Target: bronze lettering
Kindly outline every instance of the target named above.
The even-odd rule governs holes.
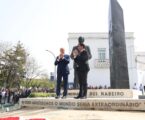
[[[124,92],[101,92],[101,96],[124,96]]]
[[[55,102],[55,105],[58,105],[58,102]]]
[[[89,101],[88,103],[82,102],[78,102],[77,105],[79,107],[89,107],[90,105]]]
[[[138,103],[139,102],[134,103],[130,102],[124,102],[116,103],[108,102],[110,103],[104,102],[92,102],[92,106],[95,107],[138,107],[142,104],[140,102]]]
[[[68,106],[75,106],[75,102],[59,102],[59,105]]]
[[[101,92],[101,96],[104,96],[104,92]]]

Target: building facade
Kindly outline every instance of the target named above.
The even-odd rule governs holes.
[[[135,59],[137,67],[137,70],[138,80],[136,84],[137,84],[137,87],[139,87],[141,83],[144,87],[145,85],[145,52],[135,52]]]
[[[92,57],[89,61],[90,69],[89,73],[88,74],[88,86],[98,87],[100,86],[104,87],[105,86],[110,87],[110,76],[109,57],[109,46],[108,33],[70,33],[69,32],[68,37],[69,48],[70,54],[74,45],[75,47],[78,43],[78,38],[79,36],[83,36],[85,38],[85,42],[84,43],[89,46],[91,51]],[[137,68],[135,60],[134,47],[134,37],[133,33],[129,32],[128,32],[124,35],[126,35],[126,40],[127,54],[128,66],[129,76],[130,88],[132,88],[135,82],[136,83],[137,81]],[[70,65],[70,69],[69,82],[72,83],[74,78],[73,61],[74,60],[71,60]]]

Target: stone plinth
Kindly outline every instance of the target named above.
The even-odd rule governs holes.
[[[70,98],[64,99],[46,98],[23,98],[21,99],[20,100],[20,106],[23,107],[32,107],[49,108],[57,108],[74,109],[79,109],[83,110],[85,109],[90,110],[94,109],[95,110],[124,110],[122,111],[129,110],[134,110],[145,111],[145,100],[132,99],[128,98],[121,98],[123,99],[117,98],[94,98],[80,99],[76,99]]]
[[[137,90],[127,89],[89,89],[87,94],[88,98],[138,98],[138,94],[139,95],[143,94],[141,92]],[[69,90],[68,93],[68,97],[73,97],[78,95],[78,90]]]
[[[82,109],[80,110],[88,109],[107,110],[140,110],[145,111],[145,100],[141,99],[138,99],[138,95],[142,93],[141,92],[136,90],[124,89],[95,89],[91,90],[88,90],[88,98],[86,99],[75,99],[71,97],[77,96],[78,92],[78,90],[69,90],[68,93],[68,98],[66,99],[55,99],[54,97],[44,98],[21,98],[20,101],[20,106],[23,107],[23,106],[28,107],[37,107],[46,108],[44,107],[51,108],[56,108],[75,109]]]

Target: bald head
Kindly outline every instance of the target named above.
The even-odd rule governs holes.
[[[64,48],[60,48],[60,53],[64,53],[63,54],[65,53],[65,49]]]

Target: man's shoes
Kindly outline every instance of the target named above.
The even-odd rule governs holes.
[[[64,95],[60,98],[65,99],[68,97]]]
[[[59,99],[60,97],[61,96],[56,96],[55,99]]]
[[[80,96],[78,96],[73,98],[78,99],[82,97]]]

